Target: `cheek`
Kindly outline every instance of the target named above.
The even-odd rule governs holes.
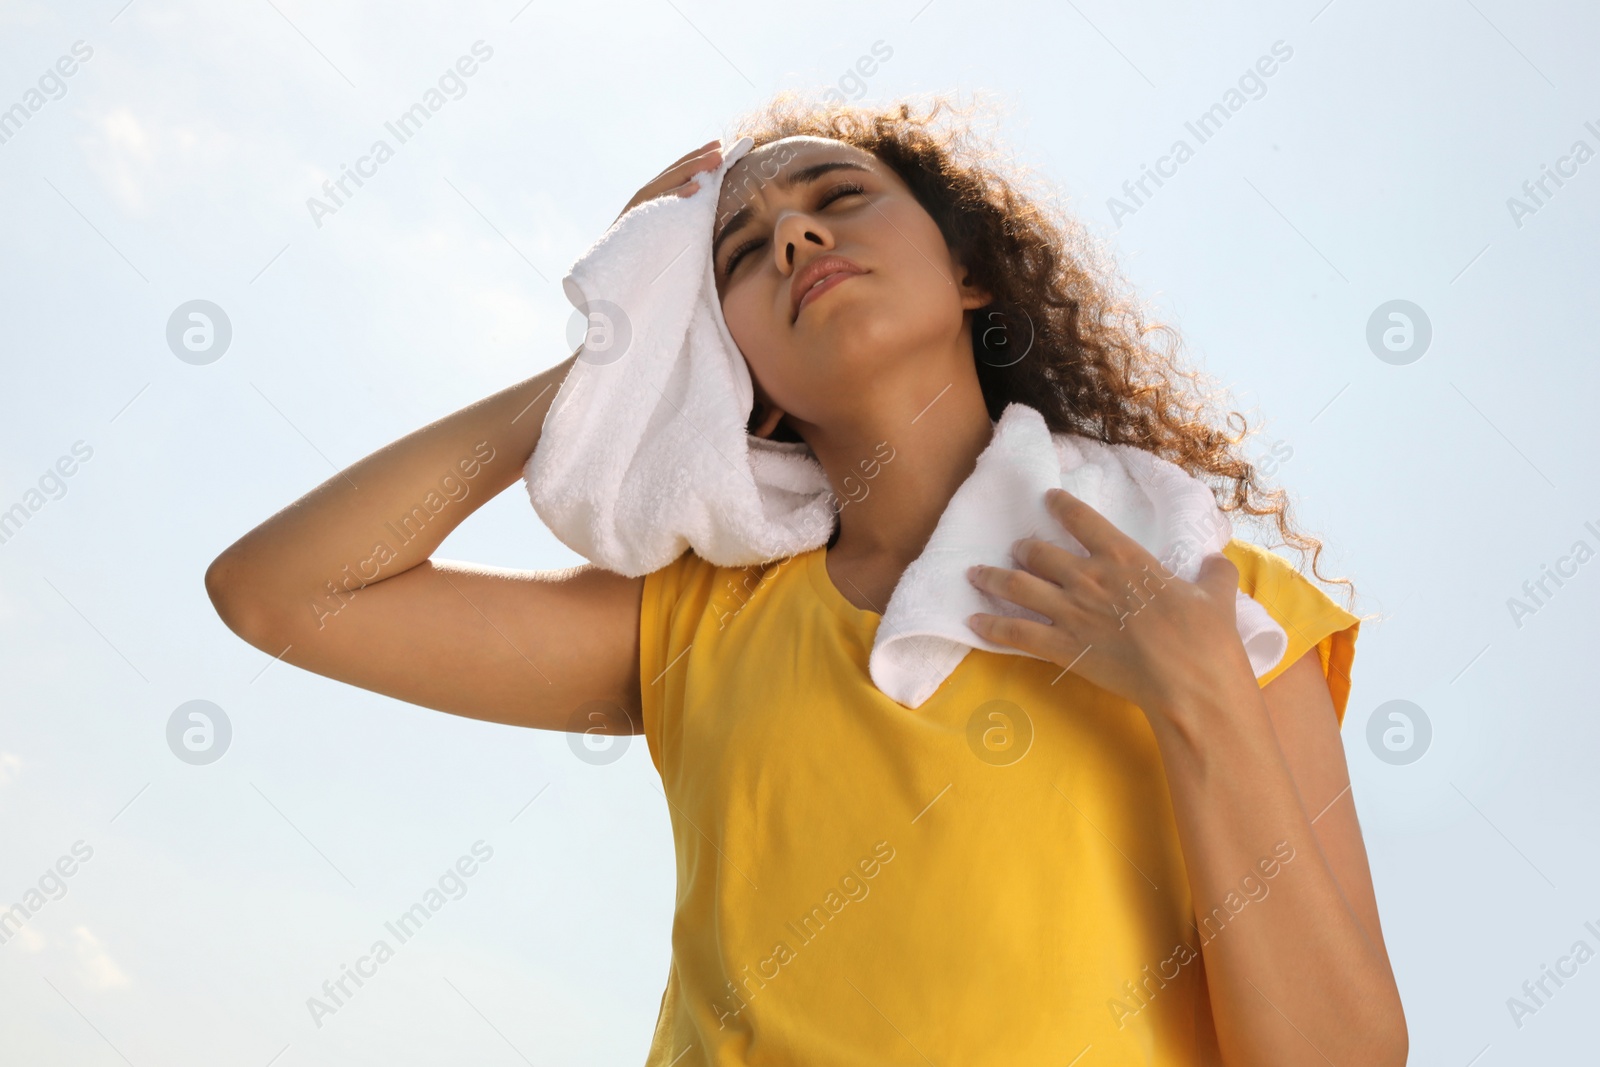
[[[731,291],[721,301],[722,313],[735,344],[752,364],[757,363],[772,346],[775,339],[771,336],[771,326],[751,293],[745,289]]]
[[[902,240],[901,250],[892,254],[881,272],[871,279],[870,288],[863,286],[858,304],[850,309],[850,322],[841,321],[838,332],[840,348],[867,362],[876,362],[875,352],[883,355],[944,344],[960,328],[963,312],[953,287],[941,279],[942,261],[918,255],[919,250]]]
[[[753,295],[747,292],[732,291],[722,301],[722,311],[730,333],[744,359],[752,378],[772,395],[772,390],[781,384],[774,381],[774,375],[779,359],[778,346],[781,342],[775,335],[769,312],[759,307]]]
[[[900,228],[896,233],[896,240],[890,243],[899,273],[905,284],[907,296],[914,297],[919,305],[932,305],[952,301],[960,303],[955,288],[950,252],[936,223],[920,210],[906,215],[903,220],[894,220]]]

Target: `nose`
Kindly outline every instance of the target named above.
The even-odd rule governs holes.
[[[826,228],[802,213],[792,212],[785,214],[778,222],[773,244],[774,253],[777,258],[780,273],[789,274],[795,269],[796,247],[798,243],[810,243],[823,250],[831,249],[833,245],[832,237]]]

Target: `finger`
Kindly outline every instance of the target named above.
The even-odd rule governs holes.
[[[1197,578],[1197,583],[1214,595],[1236,601],[1236,593],[1240,591],[1239,584],[1240,573],[1237,566],[1222,553],[1218,552],[1206,556],[1202,561]]]
[[[688,173],[692,176],[699,173],[712,171],[723,164],[723,157],[720,149],[712,149],[706,154],[691,162]]]
[[[1046,503],[1053,516],[1093,555],[1110,554],[1133,547],[1143,553],[1142,547],[1092,506],[1063,489],[1053,488],[1046,492]]]
[[[1040,538],[1026,537],[1020,539],[1013,545],[1012,555],[1026,572],[1038,575],[1066,589],[1085,564],[1087,557]]]
[[[618,217],[619,219],[634,207],[662,196],[675,195],[681,197],[691,196],[699,187],[696,183],[694,176],[691,175],[681,181],[676,180],[676,176],[665,181],[656,181],[644,187],[628,203]]]
[[[969,627],[980,636],[996,644],[1004,645],[1052,661],[1052,646],[1060,642],[1063,632],[1055,627],[1016,617],[975,612],[968,620]]]
[[[1053,619],[1060,611],[1061,586],[1026,571],[975,564],[968,572],[969,581],[977,588]]]
[[[714,161],[708,164],[693,168],[686,172],[681,170],[670,175],[664,180],[653,184],[644,190],[638,202],[664,195],[689,196],[699,187],[694,180],[697,174],[714,169],[718,162]]]
[[[690,158],[705,153],[708,149],[719,148],[722,143],[720,138],[715,138],[687,153],[679,159],[680,163]]]
[[[652,185],[665,181],[675,185],[680,180],[679,175],[686,176],[699,170],[719,164],[721,159],[720,142],[711,142],[709,146],[704,146],[686,155],[667,167],[653,180]]]
[[[720,146],[720,140],[713,140],[688,152],[681,156],[661,172],[663,174],[693,159],[705,154],[709,150]]]

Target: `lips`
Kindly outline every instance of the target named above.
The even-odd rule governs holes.
[[[795,276],[791,284],[791,323],[797,319],[801,302],[814,285],[832,275],[841,273],[850,274],[864,274],[865,270],[846,257],[829,254],[812,261]]]

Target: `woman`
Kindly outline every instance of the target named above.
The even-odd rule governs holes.
[[[1193,581],[1149,582],[1162,563],[1082,502],[1058,493],[1052,512],[1091,553],[1085,559],[1038,540],[1018,542],[1015,568],[980,568],[971,581],[1052,621],[973,615],[975,632],[1039,658],[972,650],[926,703],[906,709],[872,687],[866,662],[884,605],[1013,400],[1037,407],[1052,429],[1138,445],[1231,488],[1227,510],[1270,516],[1297,548],[1322,546],[1290,529],[1281,491],[1261,502],[1254,469],[1181,383],[1198,379],[1151,346],[1136,307],[1118,297],[1079,227],[1025,197],[932,109],[817,107],[785,94],[740,127],[757,146],[724,177],[712,240],[722,310],[756,385],[750,433],[809,444],[838,493],[838,523],[829,545],[760,568],[717,568],[691,553],[641,579],[584,566],[561,572],[515,572],[429,560],[434,548],[476,507],[517,480],[557,387],[576,357],[432,424],[358,462],[248,533],[211,564],[206,583],[223,620],[250,643],[306,669],[447,712],[527,727],[644,733],[670,807],[679,864],[672,961],[649,1064],[1403,1064],[1408,1050],[1404,1016],[1384,944],[1339,736],[1359,621],[1274,554],[1237,539]],[[1236,588],[1260,600],[1290,637],[1285,659],[1257,680],[1233,625]],[[682,157],[629,201],[697,193],[692,175],[721,165],[716,141]],[[443,475],[472,478],[461,499],[420,507]],[[396,548],[395,516],[415,516]]]

